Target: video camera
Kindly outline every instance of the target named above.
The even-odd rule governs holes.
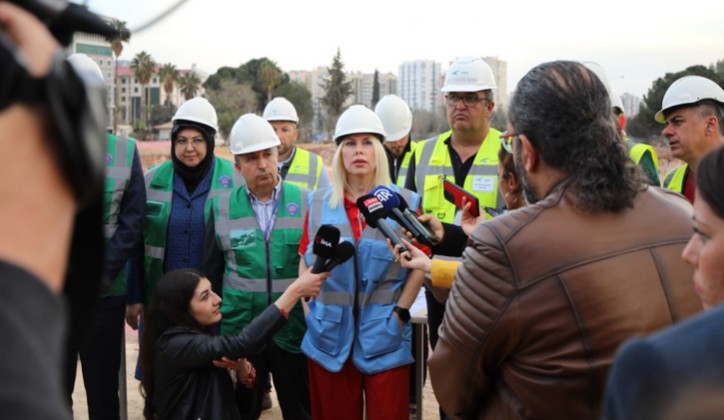
[[[16,103],[46,105],[54,127],[55,136],[48,140],[50,149],[73,190],[80,209],[101,195],[104,181],[107,89],[105,83],[94,76],[73,69],[65,59],[63,52],[59,50],[54,58],[52,69],[46,77],[36,78],[30,75],[25,64],[25,59],[5,33],[0,28],[0,111]],[[8,0],[16,5],[30,12],[46,25],[58,42],[65,46],[69,45],[75,32],[82,32],[109,37],[117,35],[116,29],[98,16],[79,5],[62,0]]]

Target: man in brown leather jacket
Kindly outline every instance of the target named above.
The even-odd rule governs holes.
[[[510,142],[529,206],[478,225],[472,234],[454,282],[437,346],[429,364],[433,388],[443,410],[453,418],[599,418],[607,373],[618,345],[631,336],[653,332],[702,309],[691,285],[692,272],[679,256],[691,235],[692,208],[682,196],[646,186],[642,175],[628,160],[626,152],[617,138],[607,91],[595,75],[579,63],[559,61],[540,65],[529,72],[519,83],[510,106],[508,132],[503,138]]]

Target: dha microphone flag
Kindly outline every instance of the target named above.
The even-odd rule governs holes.
[[[374,188],[370,193],[379,199],[392,218],[408,231],[420,242],[426,245],[430,246],[432,245],[426,238],[416,225],[412,223],[408,220],[400,209],[401,205],[399,194],[387,187],[381,185]]]
[[[342,241],[338,246],[335,251],[334,255],[326,264],[323,269],[323,271],[330,271],[339,265],[344,263],[348,260],[355,255],[356,250],[353,244],[347,241]]]
[[[334,257],[337,246],[339,242],[340,234],[339,229],[332,225],[324,224],[326,225],[321,225],[315,237],[313,245],[313,252],[317,257],[311,272],[317,274],[325,271],[323,268],[330,258]]]
[[[358,198],[356,203],[363,215],[367,224],[381,231],[382,234],[392,242],[393,246],[397,245],[401,246],[400,253],[405,252],[407,249],[391,227],[387,223],[385,219],[388,215],[384,206],[376,196],[369,194]]]

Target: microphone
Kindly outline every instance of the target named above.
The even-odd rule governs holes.
[[[326,225],[321,225],[315,237],[313,245],[313,252],[317,257],[312,269],[312,273],[317,274],[325,271],[324,266],[330,258],[334,257],[337,246],[339,242],[340,232],[338,228],[332,225],[324,224]]]
[[[417,241],[431,247],[432,245],[425,236],[415,224],[408,220],[400,209],[401,204],[400,200],[401,196],[389,188],[384,186],[376,186],[371,192],[374,196],[378,198],[393,219],[403,226],[406,230],[410,231]]]
[[[13,3],[35,15],[40,20],[44,22],[59,42],[64,45],[68,45],[72,38],[73,32],[81,32],[100,35],[106,37],[114,37],[118,34],[115,28],[106,22],[99,16],[89,11],[83,6],[64,0],[9,0]]]
[[[334,253],[333,257],[327,262],[323,268],[323,272],[331,271],[333,269],[337,266],[343,264],[353,256],[354,256],[356,251],[354,245],[348,241],[344,241],[339,244]]]
[[[367,224],[374,228],[380,230],[382,234],[392,242],[393,246],[397,245],[401,246],[400,253],[405,252],[408,250],[394,231],[387,223],[385,219],[388,215],[384,206],[376,196],[368,194],[358,198],[356,203],[363,215]]]
[[[421,241],[420,238],[415,237],[420,242],[430,246],[440,243],[440,238],[419,221],[416,214],[410,210],[408,205],[404,198],[399,194],[395,193],[399,201],[399,206],[403,213],[404,218],[411,224],[415,226],[417,230],[422,236],[425,239]]]

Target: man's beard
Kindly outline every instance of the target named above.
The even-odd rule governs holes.
[[[537,192],[535,187],[529,183],[527,177],[527,173],[522,162],[520,150],[520,140],[518,139],[519,144],[514,150],[514,164],[517,175],[520,180],[526,203],[528,205],[536,203],[539,200]]]

